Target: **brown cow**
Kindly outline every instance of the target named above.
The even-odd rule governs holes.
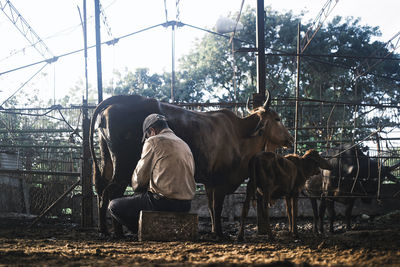
[[[320,168],[325,169],[332,169],[328,161],[322,158],[317,151],[310,149],[302,156],[295,154],[291,154],[284,156],[279,155],[272,152],[261,152],[252,158],[249,164],[250,178],[248,182],[246,198],[243,205],[240,229],[238,235],[238,240],[243,240],[244,234],[244,224],[249,208],[250,200],[255,197],[256,190],[262,195],[263,211],[265,215],[268,237],[273,238],[269,223],[268,205],[273,203],[273,201],[281,197],[285,197],[289,224],[289,231],[292,235],[297,236],[297,226],[296,222],[297,216],[297,207],[298,195],[300,191],[309,177],[320,172]]]
[[[136,95],[114,96],[101,102],[95,109],[91,123],[90,132],[90,141],[91,151],[94,162],[94,180],[99,202],[99,232],[107,235],[108,231],[105,222],[107,207],[110,200],[122,196],[131,179],[133,171],[140,157],[142,146],[142,124],[145,117],[152,113],[158,113],[166,116],[170,128],[190,146],[195,162],[195,176],[196,182],[204,184],[207,192],[208,202],[212,223],[212,231],[222,238],[221,215],[223,203],[226,194],[233,193],[248,175],[248,162],[252,156],[268,147],[278,147],[291,145],[293,138],[281,122],[278,114],[269,108],[269,97],[263,107],[258,108],[250,115],[244,118],[237,117],[233,112],[226,110],[203,112],[190,111],[174,105],[160,102],[154,99],[143,97]],[[100,120],[98,132],[101,155],[101,162],[100,169],[97,164],[93,144],[94,125],[98,115]],[[116,236],[122,236],[122,227],[113,221]]]

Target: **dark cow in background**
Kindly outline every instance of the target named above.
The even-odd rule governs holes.
[[[251,159],[249,164],[250,174],[250,178],[247,185],[247,191],[245,201],[243,205],[240,229],[238,235],[238,240],[243,240],[244,234],[244,224],[249,208],[250,200],[256,196],[256,190],[262,197],[263,212],[265,216],[267,229],[267,233],[272,239],[272,233],[270,228],[269,219],[268,205],[273,204],[273,201],[281,197],[285,197],[289,227],[289,231],[293,236],[297,236],[297,224],[296,222],[298,210],[298,193],[302,190],[307,179],[311,176],[320,172],[320,169],[331,169],[330,164],[323,158],[319,154],[316,150],[309,150],[302,156],[291,154],[282,156],[272,152],[260,152]]]
[[[376,196],[379,180],[379,174],[378,161],[369,157],[363,153],[359,146],[353,146],[350,144],[343,144],[343,145],[330,149],[323,153],[333,168],[332,170],[322,170],[321,173],[312,177],[306,182],[305,191],[307,195],[312,196],[311,201],[314,216],[313,223],[313,231],[318,234],[318,228],[321,233],[324,233],[323,220],[327,207],[330,220],[330,232],[334,232],[333,224],[335,216],[334,204],[336,201],[345,205],[345,213],[346,227],[349,231],[351,227],[351,216],[353,207],[358,195],[362,201],[367,203],[372,200],[369,198],[362,198],[369,196]],[[399,166],[388,167],[381,165],[381,182],[385,180],[393,181],[397,183],[397,178],[390,173]],[[323,196],[318,209],[316,197]],[[337,196],[340,198],[328,198]]]
[[[224,110],[205,112],[197,112],[184,109],[175,105],[160,102],[154,99],[142,97],[137,95],[117,96],[106,99],[97,106],[94,112],[90,128],[90,144],[94,167],[93,176],[99,202],[99,231],[104,234],[108,233],[105,218],[109,201],[122,196],[126,188],[130,184],[133,171],[140,157],[142,148],[142,124],[146,116],[152,113],[157,113],[165,115],[172,130],[190,146],[195,162],[195,181],[205,185],[212,224],[212,231],[222,238],[221,215],[223,202],[226,195],[234,192],[248,175],[248,163],[251,157],[261,150],[291,145],[293,138],[281,122],[278,114],[269,107],[270,101],[269,96],[262,107],[256,108],[252,114],[244,118],[239,118],[232,111]],[[98,166],[93,144],[93,139],[95,123],[99,116],[99,124],[98,128],[101,159],[100,167]],[[113,220],[115,236],[123,236],[122,227]]]

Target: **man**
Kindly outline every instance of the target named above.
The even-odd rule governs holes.
[[[135,234],[137,233],[140,210],[160,211],[189,212],[196,188],[194,177],[194,161],[192,153],[189,147],[183,140],[176,136],[168,126],[166,118],[162,115],[158,114],[151,114],[145,118],[143,125],[143,137],[142,142],[145,141],[140,159],[134,171],[132,178],[132,187],[135,192],[132,196],[115,199],[110,202],[108,208],[112,216],[119,222],[124,225]]]

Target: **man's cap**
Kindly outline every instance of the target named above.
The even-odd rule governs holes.
[[[142,142],[144,142],[146,135],[146,131],[153,125],[158,121],[167,121],[166,117],[162,115],[154,113],[149,115],[148,115],[145,119],[143,123],[143,135]]]

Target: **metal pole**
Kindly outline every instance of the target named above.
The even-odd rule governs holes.
[[[294,144],[294,153],[297,153],[298,137],[298,128],[299,114],[298,116],[299,110],[299,96],[300,84],[299,86],[300,80],[300,40],[300,23],[298,24],[297,43],[297,72],[296,83],[296,87],[295,100],[296,98],[295,107],[295,125]]]
[[[97,70],[97,75],[98,95],[98,103],[99,103],[103,100],[102,89],[102,77],[101,56],[101,48],[100,27],[100,5],[99,0],[94,0],[95,6],[95,21],[96,41],[96,50]]]
[[[377,196],[377,200],[379,200],[380,199],[381,185],[382,167],[381,154],[380,137],[378,133],[378,131],[375,135],[377,144],[377,148],[378,156],[377,160],[378,166],[378,181]]]
[[[87,60],[87,15],[86,4],[86,0],[83,0],[83,22],[84,40],[84,49],[85,67],[85,90],[86,88],[85,94],[85,98],[87,102],[88,100],[88,79]]]
[[[93,192],[91,174],[92,173],[90,161],[89,136],[90,120],[88,116],[88,112],[87,101],[84,100],[82,112],[83,116],[82,125],[83,136],[82,147],[82,152],[83,156],[81,168],[82,195],[81,218],[81,226],[84,228],[88,228],[93,226]]]
[[[175,80],[175,26],[176,25],[172,24],[172,63],[171,80],[171,98],[170,96],[171,102],[174,102],[174,98]]]
[[[264,0],[257,0],[257,6],[256,29],[257,33],[256,37],[257,45],[257,94],[253,95],[253,106],[258,107],[262,105],[265,98],[265,45],[264,22]],[[261,200],[261,196],[257,192],[257,228],[258,234],[264,234],[268,233],[268,226],[266,223],[266,217],[264,205]]]
[[[265,25],[264,4],[264,0],[257,0],[257,8],[256,29],[257,33],[256,37],[257,45],[257,53],[258,51],[257,60],[257,92],[258,96],[252,100],[254,101],[254,107],[261,106],[265,98],[265,94],[266,86],[265,79],[266,73],[265,66],[266,68],[265,59],[265,36],[264,29]]]

